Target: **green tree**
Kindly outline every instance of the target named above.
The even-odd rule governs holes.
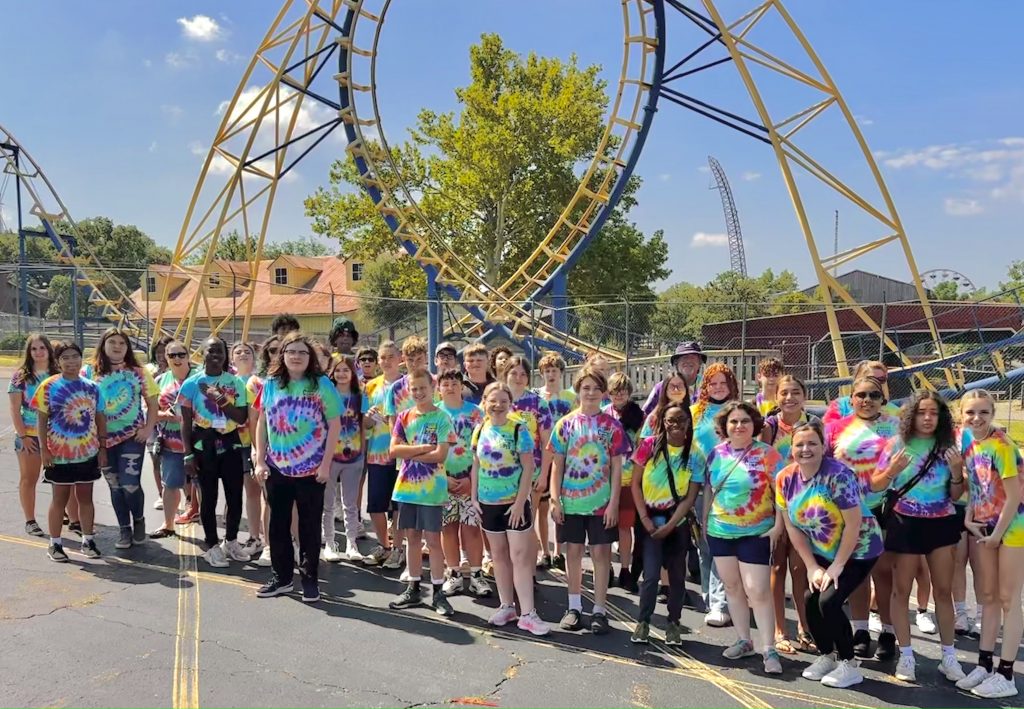
[[[470,49],[470,84],[455,90],[459,111],[443,114],[422,110],[407,142],[392,147],[392,155],[404,179],[416,194],[421,211],[470,270],[494,286],[509,278],[537,247],[579,185],[576,167],[591,160],[599,145],[607,102],[606,87],[596,66],[580,67],[575,56],[566,61],[529,54],[525,58],[506,48],[498,35],[488,34]],[[599,236],[568,277],[570,296],[592,296],[601,291],[653,297],[649,284],[670,274],[665,267],[667,248],[660,232],[647,239],[626,217],[640,181],[634,180]],[[342,255],[367,260],[396,253],[396,240],[364,191],[350,189],[360,184],[354,163],[349,159],[332,164],[328,182],[304,202],[315,233],[338,240]],[[422,297],[422,291],[399,293],[404,297]],[[393,176],[381,175],[387,183]]]
[[[382,257],[373,262],[367,263],[364,270],[363,279],[360,283],[360,292],[367,297],[361,299],[361,309],[364,315],[370,318],[377,329],[393,326],[413,317],[425,317],[425,303],[410,300],[409,293],[426,293],[426,281],[424,271],[409,258]]]
[[[306,237],[278,242],[264,243],[262,258],[272,260],[283,254],[307,257],[318,257],[332,255],[332,250],[327,244],[312,237]],[[250,253],[256,249],[257,238],[254,234],[245,238],[236,230],[232,230],[218,239],[215,258],[230,261],[248,261]],[[184,260],[186,265],[201,265],[205,260],[209,245],[208,242]]]
[[[939,301],[955,301],[968,299],[968,296],[960,293],[960,285],[953,280],[940,282],[931,288],[931,299]]]
[[[1024,260],[1015,260],[1008,265],[1007,272],[1008,281],[999,283],[999,290],[1007,290],[1024,288]]]
[[[28,231],[34,231],[40,235],[26,238],[26,262],[31,265],[28,274],[28,284],[33,287],[46,289],[53,271],[45,266],[56,262],[56,252],[51,242],[42,230],[25,229]],[[19,264],[19,250],[18,235],[14,233],[2,233],[0,237],[0,263],[10,265]]]

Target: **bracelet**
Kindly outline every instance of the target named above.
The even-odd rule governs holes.
[[[183,456],[183,462],[188,462],[194,460],[195,457],[194,454],[188,454]]]
[[[959,478],[961,479],[955,480],[951,479],[950,481],[952,485],[959,485],[964,483],[964,477]]]

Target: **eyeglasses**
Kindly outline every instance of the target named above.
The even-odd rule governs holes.
[[[172,353],[168,353],[165,355],[169,358],[174,359],[187,358],[188,354],[185,352],[176,352]]]
[[[876,390],[868,392],[858,392],[852,395],[859,400],[869,399],[873,401],[881,400],[883,397],[883,393]]]
[[[284,355],[299,356],[303,356],[307,357],[310,355],[309,351],[304,349],[302,350],[296,350],[294,349],[288,350],[284,350]]]
[[[377,361],[375,358],[371,357],[363,357],[358,359],[359,362],[364,363],[376,363]]]

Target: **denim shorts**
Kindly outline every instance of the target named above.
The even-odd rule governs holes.
[[[186,477],[184,458],[184,454],[171,451],[161,451],[161,468],[160,472],[162,481],[165,488],[170,489],[181,489],[185,487]]]

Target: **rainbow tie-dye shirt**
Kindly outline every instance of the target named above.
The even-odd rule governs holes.
[[[577,395],[573,389],[563,389],[553,396],[548,396],[543,386],[534,390],[541,400],[547,403],[552,423],[563,417],[569,413],[575,408]]]
[[[192,409],[193,425],[198,428],[213,429],[223,434],[231,433],[239,428],[239,424],[224,413],[212,398],[205,393],[212,387],[218,388],[227,400],[227,404],[240,408],[249,405],[247,386],[237,376],[226,371],[216,376],[210,375],[201,370],[191,376],[181,385],[178,400],[182,407]]]
[[[104,408],[107,424],[107,436],[106,447],[111,448],[132,438],[145,423],[146,417],[142,404],[144,399],[159,397],[159,390],[150,372],[143,367],[122,369],[103,375],[95,374],[91,364],[82,369],[81,375],[92,380],[99,386],[103,396]]]
[[[648,508],[658,510],[671,511],[677,506],[669,481],[669,469],[664,456],[656,450],[657,438],[652,436],[642,439],[632,457],[635,468],[642,476],[642,492],[644,501]],[[668,451],[675,488],[680,502],[686,498],[690,483],[703,484],[705,463],[696,447],[691,446],[691,453],[688,460],[683,460],[684,447],[668,446]]]
[[[714,447],[706,463],[707,484],[714,490],[718,490],[714,497],[708,518],[707,534],[715,537],[729,539],[760,535],[773,528],[775,515],[774,502],[774,479],[782,464],[782,459],[774,448],[756,440],[746,449],[735,451],[727,440]]]
[[[623,459],[622,478],[621,487],[630,487],[631,485],[634,472],[634,466],[631,455]],[[640,430],[629,430],[624,427],[630,443],[630,448],[635,451],[638,444],[644,438],[642,435],[643,426]],[[602,407],[602,411],[622,422],[620,413],[612,403]],[[645,427],[647,417],[645,417]]]
[[[560,499],[565,514],[586,515],[603,515],[611,499],[611,461],[614,456],[626,456],[631,452],[629,439],[621,425],[615,418],[605,413],[587,415],[577,408],[555,424],[548,446],[554,453],[565,457]]]
[[[333,457],[334,461],[342,463],[350,463],[359,459],[363,453],[364,441],[362,417],[368,410],[368,402],[365,394],[361,392],[358,412],[355,400],[355,395],[351,393],[345,394],[338,393],[342,402],[341,427],[339,438]]]
[[[535,391],[528,389],[512,404],[510,411],[518,415],[527,423],[531,436],[535,443],[534,452],[535,467],[534,480],[538,478],[541,472],[542,444],[542,433],[550,434],[553,423],[550,407]]]
[[[96,424],[96,414],[104,410],[103,392],[97,384],[85,378],[70,380],[60,375],[53,375],[43,381],[36,390],[34,404],[37,411],[47,416],[47,446],[56,464],[78,463],[88,461],[97,456],[100,444]]]
[[[411,503],[428,506],[443,506],[448,500],[447,476],[444,463],[436,464],[402,458],[392,498],[394,502]],[[414,407],[398,413],[392,433],[393,440],[399,444],[436,446],[446,442],[451,448],[456,442],[455,431],[450,416],[437,407],[422,413]]]
[[[290,477],[314,476],[324,458],[327,444],[328,420],[341,415],[342,402],[332,382],[325,376],[321,376],[315,383],[306,379],[294,380],[284,386],[275,378],[268,376],[253,406],[265,416],[267,432],[267,462],[283,475]]]
[[[950,468],[941,451],[924,475],[895,505],[894,511],[905,516],[933,518],[951,516],[955,511],[949,494]],[[917,475],[929,457],[934,444],[934,439],[914,438],[905,443],[897,436],[888,441],[876,467],[881,470],[889,467],[892,457],[901,449],[905,449],[911,460],[910,464],[894,478],[890,485],[892,489],[899,489]]]
[[[785,463],[791,462],[792,437],[794,428],[799,424],[810,421],[820,421],[815,416],[802,412],[797,424],[789,425],[783,419],[781,413],[766,417],[761,434],[772,440],[764,441],[774,447],[779,453]]]
[[[411,389],[409,385],[409,375],[407,374],[402,376],[387,386],[383,401],[383,412],[385,416],[394,417],[400,413],[413,407],[415,403],[412,398]]]
[[[157,430],[162,439],[163,450],[176,453],[184,453],[181,429],[180,410],[178,398],[181,387],[187,379],[180,380],[176,379],[173,372],[168,370],[157,377],[156,383],[160,391],[158,398],[158,407],[161,412],[173,410],[179,418],[175,420],[160,420],[157,425]]]
[[[694,442],[700,449],[705,458],[710,458],[712,450],[723,441],[715,429],[714,419],[725,406],[725,403],[717,403],[709,401],[704,407],[703,412],[698,415],[698,404],[692,405],[690,409],[694,428]]]
[[[884,496],[884,490],[872,491],[870,479],[878,468],[879,459],[888,441],[898,435],[899,427],[899,419],[884,412],[877,418],[868,422],[853,414],[827,425],[826,430],[826,447],[830,455],[854,471],[861,483],[862,494],[869,509],[874,509],[881,504]]]
[[[770,412],[778,406],[778,402],[775,400],[766,399],[763,393],[759,391],[755,396],[755,405],[762,416],[767,416],[769,412]]]
[[[472,439],[474,430],[483,420],[484,416],[482,409],[478,406],[465,400],[460,408],[451,408],[443,403],[438,407],[447,414],[451,419],[455,434],[456,441],[449,449],[445,464],[446,474],[450,477],[457,479],[465,479],[470,477],[473,459]]]
[[[974,521],[994,527],[1006,503],[1006,495],[1003,480],[1014,477],[1024,477],[1024,462],[1015,444],[1003,431],[995,430],[982,441],[965,436],[969,441],[964,456],[969,495],[969,503]],[[1024,547],[1024,500],[1022,500],[1013,519],[1002,538],[1002,543],[1009,547]]]
[[[50,375],[46,374],[42,375],[33,374],[26,377],[20,367],[12,376],[8,388],[8,394],[20,393],[21,397],[20,413],[26,429],[26,436],[36,436],[38,420],[37,413],[34,402],[35,395],[41,382]]]
[[[816,556],[833,561],[839,549],[845,525],[842,510],[859,508],[862,516],[857,543],[851,558],[859,560],[874,559],[882,553],[883,545],[880,526],[866,505],[861,494],[859,480],[851,469],[834,459],[824,458],[818,472],[808,481],[804,481],[797,463],[790,463],[777,475],[775,487],[775,502],[777,507],[784,511],[791,523],[806,535]]]
[[[509,504],[515,501],[522,479],[523,469],[520,458],[521,453],[531,453],[536,445],[526,425],[520,421],[511,418],[499,427],[487,419],[474,433],[470,446],[478,461],[477,498],[480,503],[494,505]]]
[[[386,382],[384,375],[380,375],[368,381],[363,392],[369,408],[375,408],[381,415],[367,432],[366,449],[367,463],[371,465],[390,465],[393,461],[390,455],[391,428],[388,424],[385,402],[391,383]]]

